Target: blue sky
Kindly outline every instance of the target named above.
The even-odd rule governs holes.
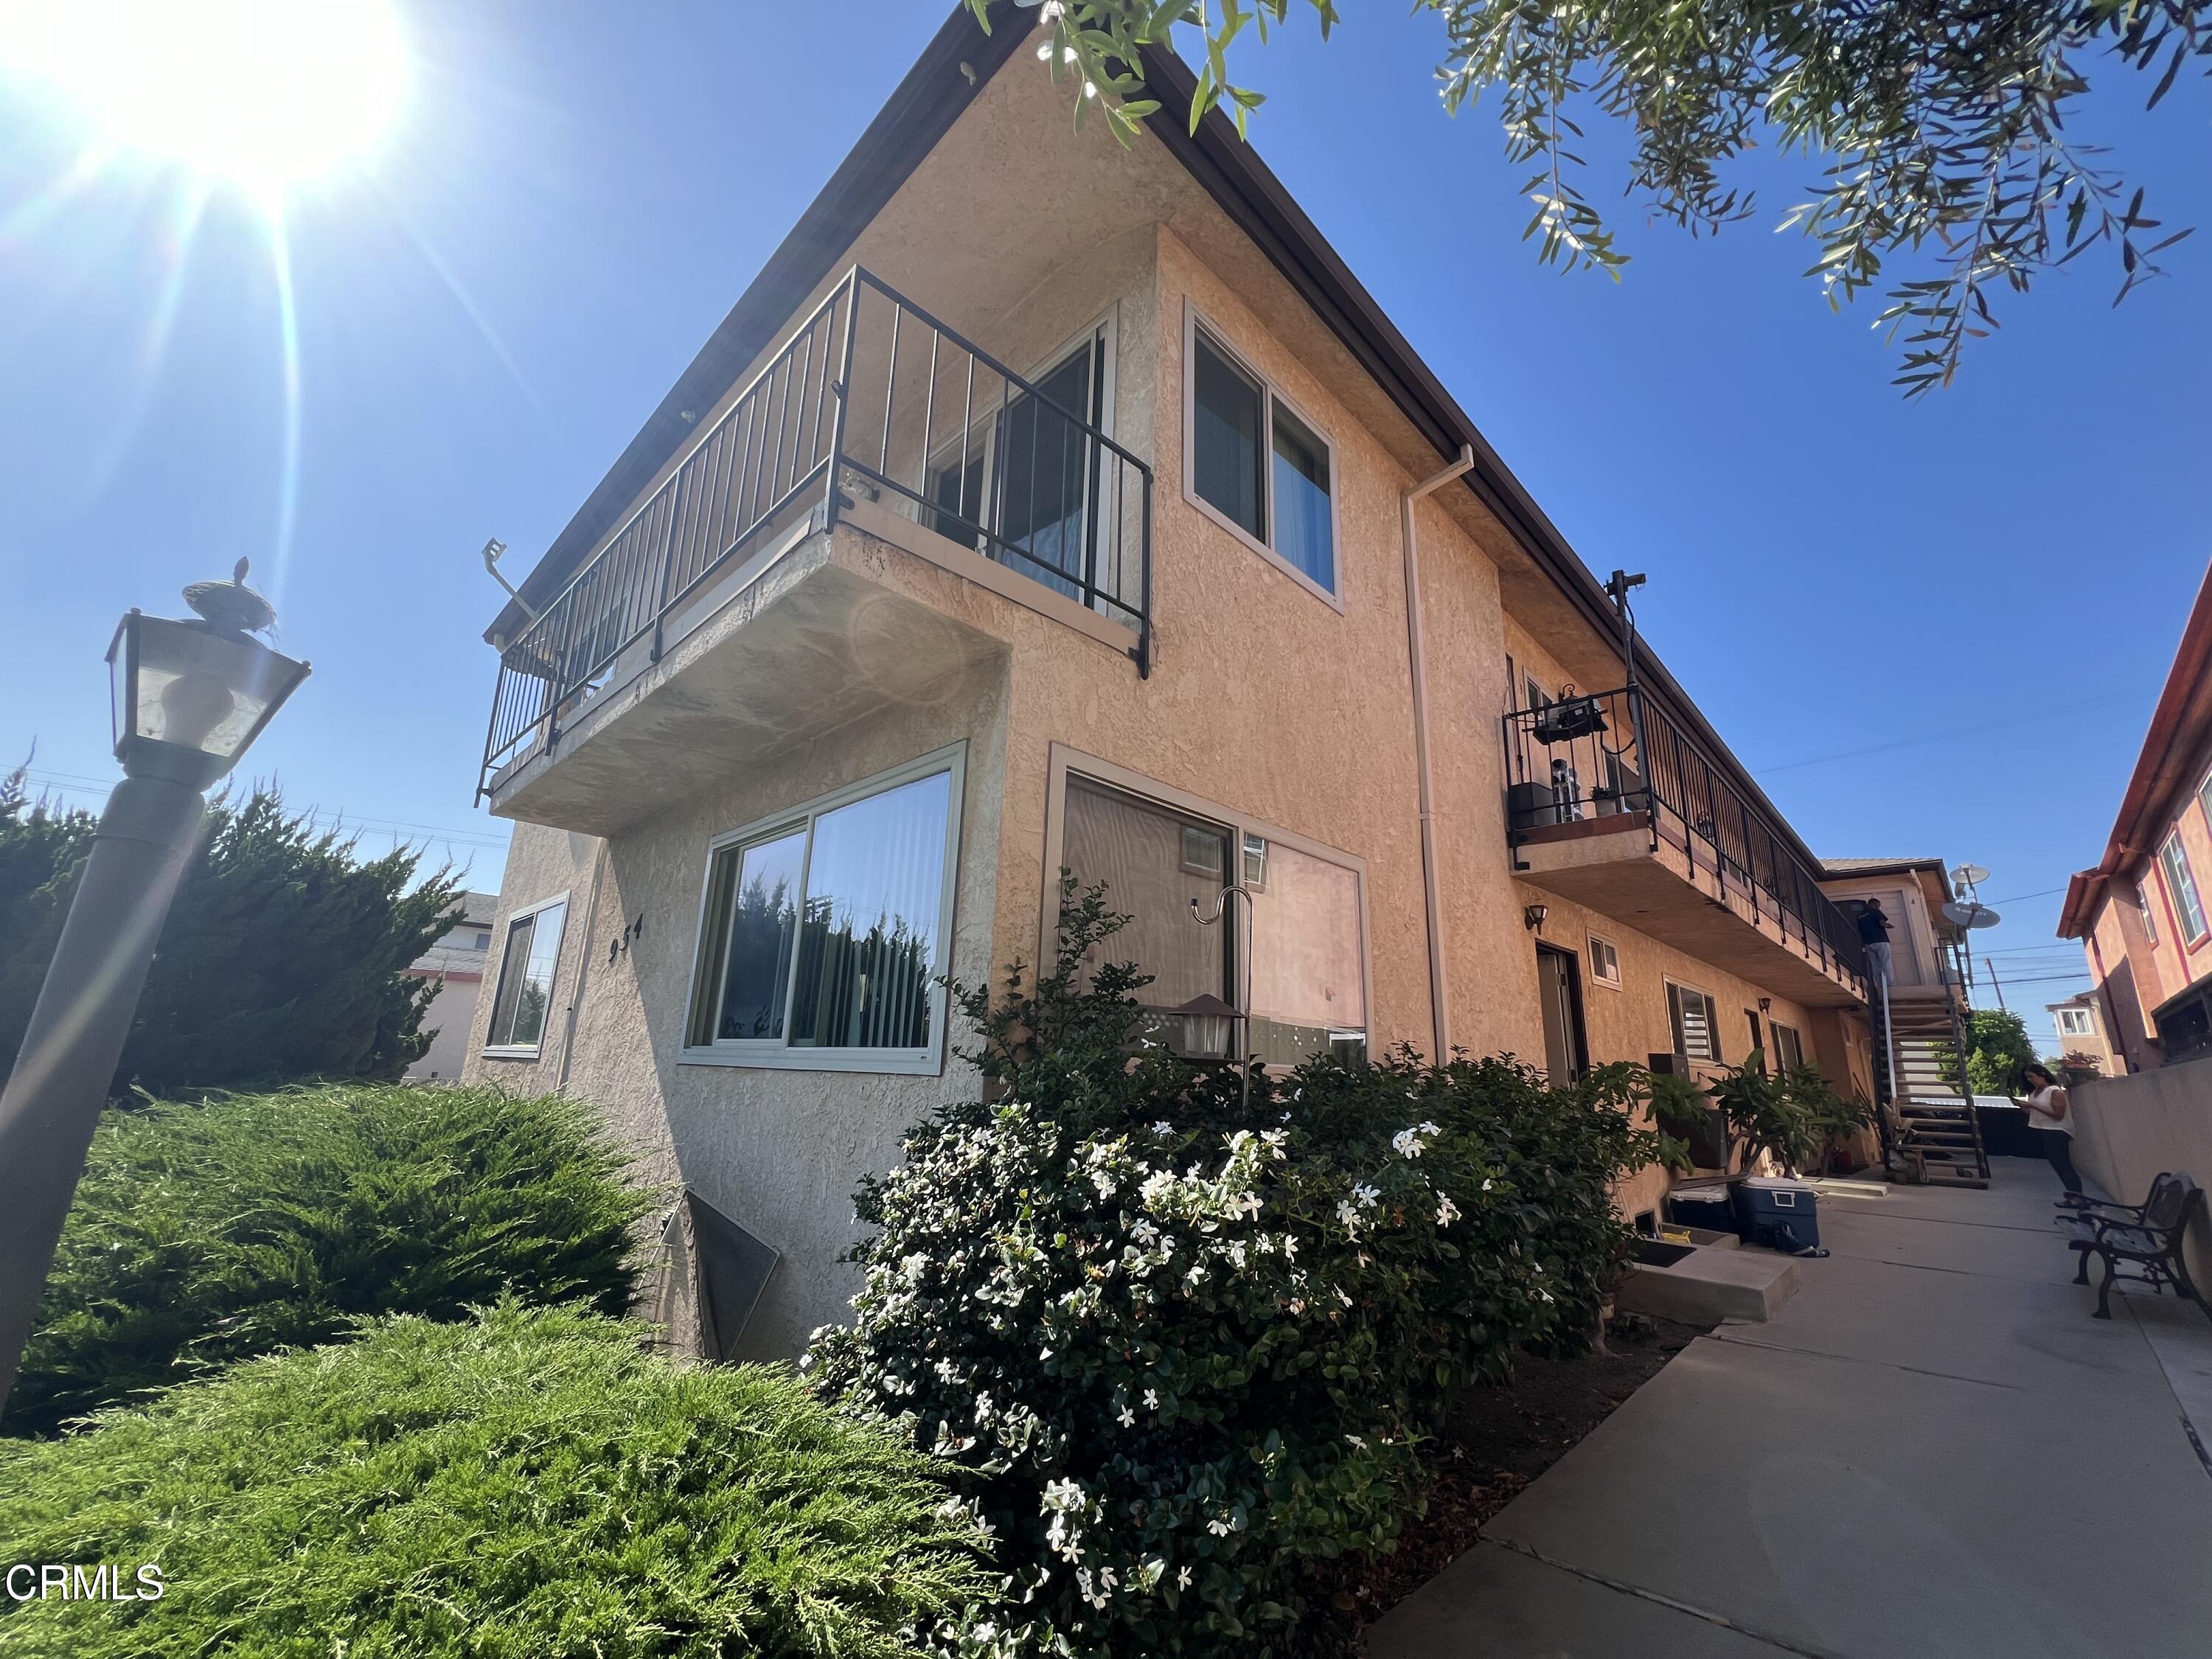
[[[404,8],[415,70],[400,128],[364,177],[294,199],[282,234],[222,193],[191,217],[176,174],[127,164],[58,190],[86,137],[70,117],[0,80],[0,592],[12,649],[0,658],[0,762],[36,748],[40,779],[91,805],[111,778],[101,651],[125,608],[173,609],[176,587],[248,556],[283,611],[284,643],[318,671],[252,757],[295,803],[473,863],[472,884],[496,887],[505,828],[470,805],[495,662],[479,636],[500,599],[474,556],[495,534],[519,574],[561,528],[859,133],[941,18],[927,0],[847,0],[836,8],[507,2]],[[1326,46],[1304,22],[1243,65],[1270,98],[1253,131],[1261,151],[1592,566],[1647,571],[1638,611],[1648,636],[1815,850],[1832,854],[1933,854],[1986,865],[2008,921],[1983,938],[2036,1030],[2079,955],[2050,938],[2066,873],[2095,860],[2208,553],[2203,483],[2212,428],[2212,232],[2171,251],[2175,274],[2111,308],[2116,265],[2096,253],[2002,316],[1954,389],[1913,405],[1899,400],[1870,304],[1833,317],[1802,271],[1808,245],[1770,228],[1812,173],[1802,159],[1754,157],[1759,219],[1697,242],[1620,204],[1625,279],[1546,270],[1518,238],[1528,210],[1487,115],[1443,116],[1431,89],[1436,23],[1360,7]],[[2188,80],[2147,117],[2139,85],[2112,73],[2076,135],[2110,144],[2171,225],[2212,222],[2212,97]],[[296,434],[287,430],[287,267],[298,389]]]

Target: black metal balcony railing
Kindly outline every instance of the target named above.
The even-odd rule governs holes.
[[[1532,829],[1627,812],[1649,811],[1654,839],[1663,834],[1687,849],[1693,877],[1701,863],[1749,896],[1761,915],[1774,918],[1785,938],[1795,936],[1822,962],[1864,979],[1869,966],[1855,924],[1820,888],[1819,871],[1790,846],[1765,809],[1737,789],[1691,737],[1638,687],[1586,695],[1571,694],[1543,707],[1516,710],[1504,717],[1510,836],[1517,844]]]
[[[1130,653],[1142,673],[1149,670],[1152,469],[1102,430],[1107,374],[1102,343],[1064,360],[1035,386],[857,265],[849,271],[694,446],[687,457],[502,651],[478,791],[480,799],[499,770],[557,743],[562,726],[629,660],[639,666],[659,659],[669,620],[690,608],[707,586],[818,512],[825,529],[860,495],[1133,629]]]

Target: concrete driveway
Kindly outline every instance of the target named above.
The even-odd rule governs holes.
[[[1370,1632],[1372,1659],[1771,1659],[1778,1654],[1878,1659],[2212,1655],[2212,1321],[2169,1297],[2128,1297],[2111,1322],[2093,1320],[2094,1291],[2070,1285],[2075,1260],[2051,1224],[2057,1183],[2042,1164],[2002,1158],[1989,1190],[1893,1188],[1881,1199],[1821,1198],[1820,1228],[1832,1257],[1802,1262],[1802,1289],[1770,1323],[1729,1323],[1692,1345],[1492,1521],[1480,1543]]]

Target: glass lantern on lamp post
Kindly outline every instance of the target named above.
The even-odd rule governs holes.
[[[4,1407],[100,1113],[106,1101],[166,915],[196,844],[205,807],[204,792],[228,774],[311,670],[252,637],[274,625],[274,609],[244,583],[248,562],[240,559],[229,582],[199,582],[184,590],[192,621],[127,614],[110,646],[117,757],[126,775],[110,796],[40,992],[0,1098],[0,1407]]]

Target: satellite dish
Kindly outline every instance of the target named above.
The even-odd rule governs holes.
[[[1955,925],[1969,929],[1984,928],[1998,925],[2001,920],[1998,913],[1986,906],[1972,902],[1947,902],[1942,908],[1943,915]]]
[[[1966,864],[1958,867],[1950,872],[1954,882],[1968,887],[1974,887],[1989,878],[1990,872],[1986,868],[1972,864]]]

